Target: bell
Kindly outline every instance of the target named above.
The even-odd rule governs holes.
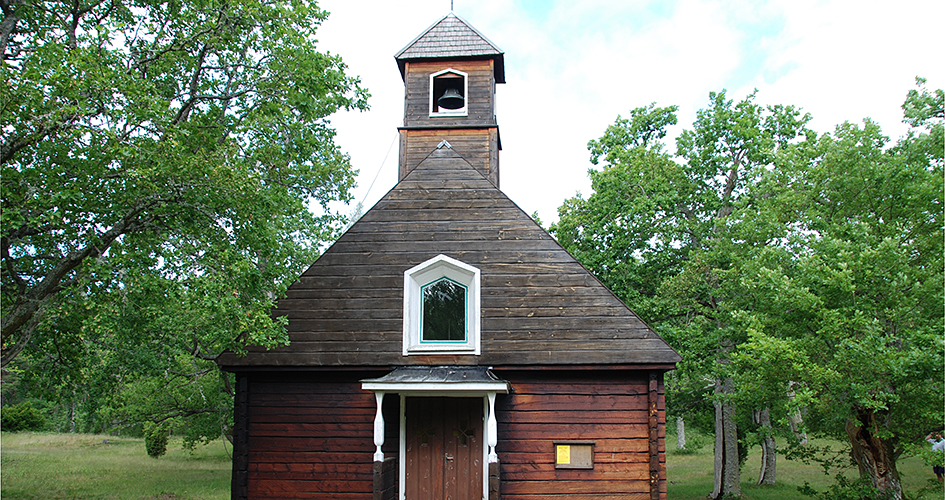
[[[464,106],[464,99],[463,97],[456,88],[448,88],[444,93],[437,101],[438,106],[444,108],[453,110],[461,108]]]

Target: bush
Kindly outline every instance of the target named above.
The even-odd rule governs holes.
[[[169,431],[169,424],[165,422],[158,423],[146,422],[143,427],[146,450],[148,455],[154,458],[157,458],[166,453]]]
[[[19,431],[35,431],[42,430],[46,424],[45,418],[39,410],[33,407],[31,402],[27,401],[16,405],[8,405],[2,408],[2,412],[0,412],[0,427],[4,431],[14,432]]]
[[[675,447],[675,441],[678,437],[675,432],[675,425],[667,425],[667,438],[672,437],[672,443],[668,438],[667,441],[667,452],[678,455],[694,455],[699,454],[706,445],[714,441],[714,436],[707,436],[698,430],[692,429],[686,429],[686,448],[681,450]]]

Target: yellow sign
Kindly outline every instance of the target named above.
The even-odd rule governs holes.
[[[556,464],[563,465],[570,464],[571,460],[570,453],[571,455],[571,449],[570,445],[556,445]]]

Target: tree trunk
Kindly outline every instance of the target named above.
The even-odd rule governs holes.
[[[799,432],[803,419],[800,411],[799,410],[789,416],[789,423],[791,430],[799,441],[800,445],[807,445],[808,439],[806,432]]]
[[[70,405],[69,416],[70,426],[69,433],[76,433],[77,421],[76,412],[77,408],[77,404],[74,400]]]
[[[808,442],[808,438],[806,432],[801,431],[801,426],[803,423],[803,418],[800,410],[799,409],[788,415],[789,425],[792,432],[798,440],[800,445],[805,446]],[[788,398],[792,400],[795,398],[795,394],[792,388],[795,382],[789,382],[789,389],[787,394]]]
[[[776,446],[770,421],[769,408],[754,411],[754,421],[761,426],[760,432],[762,437],[760,441],[762,452],[761,466],[757,485],[774,485],[776,482]]]
[[[714,488],[710,498],[714,500],[741,496],[737,433],[734,404],[729,400],[729,396],[734,392],[734,382],[730,377],[723,380],[716,380],[715,387],[715,392],[717,399],[714,404],[716,416],[715,423],[715,455]]]
[[[676,424],[677,442],[676,446],[677,450],[685,450],[686,441],[685,430],[685,426],[683,417],[677,415],[676,420]]]
[[[856,418],[849,418],[846,424],[846,431],[852,447],[851,453],[859,468],[861,477],[868,477],[873,487],[880,491],[882,498],[893,500],[903,500],[902,487],[896,464],[892,441],[883,439],[873,434],[872,430],[879,426],[876,412],[863,409],[858,411]]]

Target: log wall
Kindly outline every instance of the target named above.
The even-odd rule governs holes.
[[[337,374],[250,375],[245,413],[248,421],[248,438],[245,451],[237,449],[236,454],[246,454],[245,498],[234,489],[233,498],[262,499],[333,499],[374,500],[373,424],[376,403],[373,393],[360,390],[360,379],[381,376],[384,372],[344,372]],[[399,439],[399,397],[386,397],[384,403],[386,433],[384,450],[387,457],[396,457]],[[234,469],[234,478],[240,473]]]
[[[404,125],[408,127],[419,126],[448,126],[495,125],[494,87],[495,88],[493,69],[494,60],[461,61],[439,61],[407,62],[405,84],[406,88]],[[467,82],[468,93],[466,97],[467,116],[452,116],[430,117],[430,75],[439,71],[452,68],[467,73]]]
[[[500,489],[502,500],[550,500],[554,499],[585,500],[647,500],[666,497],[665,446],[665,401],[663,395],[662,376],[658,376],[658,445],[659,475],[655,496],[651,496],[650,468],[650,435],[648,423],[649,372],[559,372],[550,384],[547,371],[505,372],[497,367],[494,373],[512,383],[513,394],[499,397],[496,404],[499,436],[497,450],[501,464]],[[555,469],[555,440],[594,440],[594,470]]]
[[[496,366],[495,374],[511,382],[512,394],[498,396],[496,403],[499,465],[497,487],[501,500],[649,500],[666,498],[665,440],[665,404],[661,374],[648,371],[606,370],[504,370]],[[385,372],[356,371],[335,373],[238,373],[237,414],[239,418],[234,463],[233,499],[314,499],[369,500],[390,498],[397,491],[396,467],[399,444],[399,396],[389,393],[383,402],[386,427],[384,477],[376,478],[373,457],[374,394],[360,389],[360,379],[378,377]],[[555,469],[555,441],[567,440],[595,441],[593,470]],[[649,406],[656,401],[655,433]],[[651,482],[651,471],[656,471],[656,482]]]

